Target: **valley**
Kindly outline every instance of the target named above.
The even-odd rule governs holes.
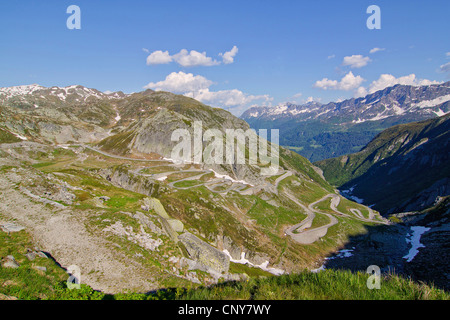
[[[30,312],[30,316],[55,311],[54,306],[90,316],[97,305],[102,317],[131,311],[174,318],[188,316],[218,319],[239,316],[278,319],[318,309],[317,315],[334,318],[339,311],[353,312],[355,303],[385,318],[391,306],[405,318],[428,308],[418,300],[450,300],[450,49],[448,40],[450,1],[417,4],[410,1],[384,1],[374,4],[351,1],[93,1],[65,4],[63,1],[1,1],[2,44],[0,71],[0,304],[4,315]],[[102,300],[106,302],[73,303],[66,300]],[[393,300],[414,300],[410,303],[394,304]],[[129,300],[129,309],[118,300]],[[26,300],[35,300],[30,308]]]
[[[347,154],[358,152],[377,135],[382,131],[395,125],[434,118],[444,115],[450,111],[450,83],[446,82],[441,84],[420,86],[397,85],[380,90],[363,97],[349,99],[342,101],[323,104],[316,102],[311,102],[301,105],[286,103],[271,108],[267,107],[253,107],[244,112],[240,117],[249,123],[252,128],[280,128],[280,145],[285,146],[314,162]]]
[[[287,184],[284,180],[290,178],[290,183],[302,183],[290,170],[278,175],[273,181],[257,187],[227,177],[217,176],[209,169],[203,170],[197,165],[176,164],[163,159],[138,159],[118,156],[80,145],[57,147],[51,147],[25,141],[18,143],[2,145],[2,153],[6,161],[2,163],[3,181],[2,196],[9,198],[2,204],[3,222],[12,221],[25,227],[56,260],[65,267],[76,263],[83,271],[83,281],[96,289],[107,292],[130,288],[131,283],[142,283],[140,291],[147,291],[163,286],[168,281],[179,283],[183,278],[201,283],[215,282],[220,277],[230,277],[197,262],[190,267],[175,262],[176,272],[170,271],[162,278],[155,270],[169,268],[173,261],[185,261],[184,250],[176,248],[184,242],[177,239],[182,233],[189,232],[229,254],[237,262],[243,253],[255,265],[264,265],[263,270],[277,274],[304,268],[310,265],[310,253],[304,251],[298,256],[298,244],[312,244],[324,254],[345,239],[346,234],[328,234],[327,230],[338,222],[331,214],[312,207],[328,198],[317,199],[313,204],[302,203],[292,195],[281,197]],[[357,230],[367,223],[376,224],[383,220],[360,219],[347,209],[347,214],[340,212],[335,213],[345,217],[340,222]],[[165,216],[146,202],[149,196],[158,198],[167,210]],[[137,276],[124,281],[112,280],[107,274],[107,270],[116,270],[115,277],[121,278],[122,272],[131,272]],[[186,267],[209,271],[199,278],[185,271]],[[115,248],[115,243],[123,248],[124,242],[137,256],[131,256]],[[138,276],[143,271],[154,273],[154,284]],[[334,220],[330,223],[323,219],[315,219],[309,215],[302,221],[303,212],[307,214],[313,209],[316,216]],[[109,236],[103,239],[101,229],[107,230],[119,238],[112,240]],[[111,254],[121,257],[119,261],[128,261],[129,267],[121,266]],[[102,260],[102,264],[94,263],[84,254]],[[127,271],[132,265],[139,266],[142,271]],[[304,263],[294,265],[291,259],[300,259]],[[310,225],[307,230],[299,230],[307,221]],[[60,232],[64,233],[65,243],[60,243]],[[194,195],[201,196],[196,202],[191,199]],[[282,216],[281,212],[290,213],[294,216]],[[192,185],[182,185],[188,181],[196,182]],[[147,186],[142,194],[141,182]],[[50,158],[42,157],[45,149]],[[351,209],[364,208],[354,204]],[[28,209],[36,215],[27,216]],[[142,255],[143,251],[148,250],[153,253]],[[278,216],[266,216],[270,211]],[[150,259],[142,266],[143,258]],[[180,278],[179,272],[189,275]],[[299,226],[286,226],[290,222]],[[10,157],[20,155],[20,160]],[[221,228],[220,233],[216,234],[216,228]],[[278,264],[266,263],[279,260]],[[326,246],[321,243],[328,238]],[[272,226],[273,219],[279,222]],[[25,164],[30,161],[34,163],[29,166]],[[134,184],[127,181],[137,179]],[[284,250],[280,257],[278,250]],[[229,213],[223,212],[224,207]],[[313,255],[314,259],[321,257]]]
[[[60,278],[73,265],[81,269],[81,283],[104,294],[119,295],[129,292],[146,295],[173,287],[196,290],[202,286],[212,286],[221,282],[240,281],[315,271],[326,261],[326,270],[335,267],[328,259],[350,245],[355,246],[377,230],[397,230],[395,218],[382,216],[375,208],[350,200],[327,181],[335,182],[320,162],[317,166],[294,152],[281,147],[271,157],[278,156],[278,170],[269,175],[260,174],[269,164],[261,160],[253,163],[206,163],[171,159],[171,151],[177,142],[171,139],[170,133],[181,128],[195,134],[195,123],[201,121],[205,128],[218,130],[226,141],[227,129],[248,131],[249,125],[223,110],[211,108],[195,100],[165,92],[146,91],[129,95],[118,93],[106,94],[79,86],[64,88],[34,87],[3,90],[0,126],[0,195],[4,200],[0,205],[0,224],[5,231],[12,224],[20,231],[6,231],[8,238],[29,236],[35,246],[48,253],[60,268],[53,276]],[[395,265],[390,259],[379,262],[386,268]],[[14,257],[20,264],[24,262],[19,251]],[[250,146],[243,145],[244,154],[250,154]],[[12,290],[5,287],[2,294],[10,294]],[[363,259],[363,264],[371,262]]]
[[[316,268],[318,262],[344,244],[350,236],[365,232],[366,226],[381,225],[389,222],[369,208],[344,198],[324,180],[319,169],[302,157],[284,148],[279,149],[279,168],[271,175],[259,175],[266,164],[259,162],[255,164],[212,164],[173,160],[170,152],[177,141],[171,141],[170,132],[177,128],[194,129],[194,121],[201,121],[205,127],[218,129],[225,134],[228,127],[248,130],[248,125],[225,111],[208,107],[192,99],[163,92],[148,91],[131,95],[113,94],[107,95],[79,86],[67,88],[17,90],[21,93],[15,97],[4,96],[0,128],[4,136],[0,149],[2,196],[8,199],[0,207],[2,224],[13,223],[23,226],[28,234],[65,269],[74,264],[81,269],[82,282],[97,290],[110,294],[130,291],[142,293],[171,286],[188,287],[213,284],[219,281],[240,280],[263,274],[272,276]],[[141,117],[129,111],[134,107],[140,109]]]

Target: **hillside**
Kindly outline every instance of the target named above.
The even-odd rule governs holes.
[[[107,94],[80,86],[46,88],[36,85],[0,89],[0,129],[4,138],[0,146],[0,193],[4,200],[0,204],[0,222],[3,232],[13,235],[17,227],[30,235],[33,244],[49,254],[65,269],[74,264],[81,269],[81,282],[103,292],[112,294],[126,291],[145,292],[168,287],[193,287],[212,284],[225,280],[237,280],[264,275],[278,275],[314,268],[317,261],[334,251],[353,235],[365,232],[365,227],[387,223],[376,211],[342,197],[322,176],[320,170],[298,154],[282,148],[272,156],[279,155],[279,169],[267,176],[260,173],[269,166],[260,155],[257,163],[223,164],[173,160],[170,154],[176,144],[170,137],[174,129],[184,129],[195,136],[195,126],[200,120],[204,129],[216,129],[226,142],[227,129],[249,129],[248,124],[221,109],[214,109],[190,98],[166,92],[147,91],[129,94],[119,92]],[[25,248],[14,255],[16,261],[22,261]],[[244,145],[245,154],[249,154],[250,148]],[[202,153],[209,146],[202,143]],[[5,263],[12,259],[2,255]]]
[[[394,272],[405,277],[409,277],[415,281],[421,281],[445,290],[450,290],[448,263],[450,256],[450,249],[448,245],[448,239],[450,235],[450,196],[438,198],[436,205],[421,211],[394,214],[390,218],[395,224],[389,226],[371,227],[366,234],[353,237],[341,251],[347,253],[329,256],[324,262],[324,269],[344,269],[354,272],[366,270],[368,264],[374,264],[380,267],[382,272]]]
[[[359,152],[331,159],[316,162],[315,164],[323,169],[324,175],[329,182],[339,187],[341,191],[361,199],[368,205],[384,214],[421,210],[433,205],[438,197],[448,195],[450,191],[449,186],[450,168],[449,164],[450,146],[450,116],[446,115],[441,117],[424,121],[398,125],[385,130],[377,136],[364,148]]]
[[[275,107],[252,107],[242,114],[241,118],[248,122],[252,128],[280,128],[280,144],[297,152],[313,162],[359,151],[379,133],[383,130],[398,124],[413,122],[442,116],[450,111],[450,81],[437,85],[417,86],[397,85],[369,94],[364,97],[348,99],[340,102],[333,102],[322,104],[315,102],[299,105],[288,103],[282,104]]]

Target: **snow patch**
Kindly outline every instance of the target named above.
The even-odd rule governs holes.
[[[355,248],[356,247],[352,247],[352,249],[342,249],[337,252],[335,256],[331,257],[326,257],[325,260],[329,260],[345,258],[353,256],[353,252]],[[314,269],[310,270],[310,272],[315,273],[317,273],[326,269],[326,265],[324,262],[321,267]]]
[[[9,87],[4,87],[0,88],[0,95],[5,95],[7,100],[8,99],[13,96],[22,95],[27,95],[31,94],[36,91],[39,90],[45,89],[45,88],[41,86],[36,84],[31,84],[33,85],[25,85]]]
[[[352,123],[362,123],[366,121],[367,120],[361,120],[359,117],[358,120],[353,120]]]
[[[403,115],[406,111],[400,107],[396,105],[394,105],[393,108],[395,115]]]
[[[411,243],[412,246],[408,254],[403,257],[403,258],[407,260],[407,262],[411,262],[417,254],[420,251],[417,249],[425,247],[420,241],[422,234],[430,230],[430,228],[421,226],[413,226],[411,227],[412,235],[408,234],[406,239],[405,239],[407,243]]]
[[[352,247],[352,249],[342,249],[337,252],[335,256],[331,257],[328,257],[324,259],[326,260],[331,260],[339,258],[345,258],[353,256],[352,252],[354,251],[355,247]]]
[[[364,200],[353,195],[352,195],[347,196],[352,200],[360,204],[361,204],[365,201]]]
[[[60,93],[56,95],[58,96],[56,97],[60,98],[60,99],[65,101],[66,99],[66,95],[62,93]]]
[[[325,265],[322,265],[321,267],[315,269],[309,270],[313,273],[317,273],[326,269]]]
[[[352,200],[360,204],[362,204],[364,200],[351,194],[353,191],[356,185],[353,186],[346,190],[341,190],[341,194],[342,194],[347,198]]]
[[[229,257],[231,262],[242,264],[249,264],[250,266],[257,267],[263,270],[271,273],[275,275],[279,275],[284,274],[284,270],[276,268],[268,267],[269,261],[266,261],[259,265],[255,265],[245,258],[245,252],[241,252],[241,256],[239,260],[234,260],[228,250],[224,249],[223,252]]]
[[[240,183],[248,185],[253,186],[253,185],[249,183],[244,180],[236,180],[231,177],[227,175],[222,175],[216,172],[212,169],[208,169],[213,172],[214,172],[216,178],[224,179],[232,181],[234,183]]]
[[[12,132],[11,132],[13,135],[22,140],[29,140],[27,138],[16,133]]]
[[[445,115],[449,112],[445,112],[440,109],[437,110],[439,111],[434,111],[435,114],[440,117],[441,116]]]
[[[279,105],[274,108],[270,110],[270,114],[274,115],[279,114],[281,114],[289,108],[285,105]]]
[[[310,111],[311,110],[305,109],[301,110],[295,109],[291,110],[288,112],[293,115],[301,114],[302,113],[306,113]]]
[[[383,115],[380,113],[381,114],[377,114],[375,117],[368,119],[366,120],[368,121],[375,121],[384,119],[390,117],[389,115]]]
[[[446,95],[444,95],[431,100],[425,100],[418,103],[414,104],[411,105],[412,108],[427,108],[436,106],[446,102],[450,100],[450,94]]]

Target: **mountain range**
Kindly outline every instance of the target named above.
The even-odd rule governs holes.
[[[265,129],[275,128],[283,118],[287,127],[302,124],[317,131],[329,127],[327,147],[344,149],[348,141],[364,142],[356,135],[362,127],[364,139],[376,134],[360,151],[312,163],[301,155],[283,147],[278,148],[279,166],[277,172],[261,176],[265,163],[211,163],[173,160],[171,152],[178,142],[172,139],[172,133],[181,128],[195,137],[196,123],[221,134],[224,143],[231,129],[247,132],[250,125],[221,108],[212,108],[196,100],[167,92],[149,90],[128,94],[121,92],[103,92],[78,85],[48,88],[37,85],[0,88],[0,228],[2,270],[12,267],[34,274],[35,281],[54,281],[52,292],[63,280],[63,273],[75,266],[81,270],[82,282],[94,289],[113,294],[126,291],[145,292],[168,287],[196,288],[221,281],[238,280],[342,267],[363,271],[370,264],[378,264],[384,272],[395,269],[419,280],[434,281],[446,289],[446,239],[448,232],[449,140],[448,84],[421,87],[394,86],[359,99],[324,105],[313,103],[301,106],[287,105],[270,110],[262,109]],[[429,228],[424,237],[426,244],[417,258],[405,261],[411,250],[408,240],[417,224]],[[430,261],[437,267],[425,275],[424,267]],[[200,147],[204,153],[209,146],[204,140]],[[250,155],[250,145],[244,144],[245,155]],[[268,113],[278,111],[278,116],[271,120]],[[51,257],[55,263],[42,260],[41,256]],[[0,292],[11,293],[9,287],[1,287]],[[349,137],[342,146],[339,137]]]
[[[261,169],[268,165],[260,161],[255,164],[178,162],[171,158],[171,152],[178,142],[172,140],[172,133],[180,128],[195,135],[195,124],[201,122],[204,129],[217,129],[226,141],[228,129],[248,131],[250,125],[221,108],[212,108],[191,98],[166,92],[149,90],[130,94],[120,92],[106,93],[81,86],[53,87],[48,88],[37,85],[0,88],[0,191],[4,200],[0,203],[0,223],[2,229],[29,235],[34,244],[65,268],[75,264],[81,270],[83,282],[95,289],[110,293],[126,291],[146,292],[160,288],[206,285],[223,280],[241,280],[247,277],[288,273],[315,268],[320,260],[343,245],[351,235],[364,232],[366,226],[390,224],[377,211],[345,198],[325,180],[320,169],[300,155],[281,147],[275,155],[279,156],[279,170],[269,175],[261,175]],[[25,263],[23,252],[36,250],[29,246],[14,253],[5,264]],[[244,145],[246,155],[251,150]],[[208,145],[202,143],[203,152]]]
[[[450,111],[450,82],[423,86],[397,85],[380,90],[363,97],[349,99],[339,102],[333,102],[322,104],[315,102],[299,105],[288,103],[281,104],[275,107],[253,107],[244,112],[241,117],[254,129],[267,128],[280,128],[280,144],[295,151],[313,161],[321,160],[359,151],[363,147],[379,133],[383,130],[397,124],[419,121],[444,115]]]

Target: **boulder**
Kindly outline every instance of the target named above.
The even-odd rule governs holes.
[[[210,245],[189,232],[186,232],[178,236],[179,241],[184,245],[188,253],[190,258],[210,268],[219,273],[228,272],[230,264],[230,259],[226,254]]]
[[[3,294],[0,293],[0,300],[18,300],[18,298],[14,296],[11,296]]]
[[[25,255],[28,259],[28,260],[32,261],[36,259],[36,253],[32,251],[30,251],[26,254]]]
[[[145,198],[144,201],[144,205],[149,208],[154,210],[158,215],[165,219],[170,219],[170,217],[167,213],[163,206],[159,200],[155,198]]]
[[[8,255],[8,256],[4,258],[2,263],[2,267],[7,268],[19,268],[19,263],[17,263],[15,259],[12,255]]]
[[[45,272],[47,271],[47,268],[43,266],[34,266],[33,268],[40,271]]]
[[[24,227],[14,223],[5,223],[1,225],[0,224],[1,229],[5,232],[17,232],[22,230],[26,228]]]
[[[169,219],[167,221],[171,227],[175,232],[180,232],[180,233],[184,231],[184,227],[183,223],[179,220],[175,219]]]

